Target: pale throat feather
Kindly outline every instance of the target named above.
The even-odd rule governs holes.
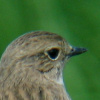
[[[57,83],[63,85],[64,85],[62,74],[61,72],[61,74],[57,80]]]

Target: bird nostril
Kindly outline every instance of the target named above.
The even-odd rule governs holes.
[[[71,51],[72,52],[75,50],[72,48]]]

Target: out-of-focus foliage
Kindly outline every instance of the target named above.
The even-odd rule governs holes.
[[[82,46],[88,48],[88,52],[79,56],[75,57],[74,57],[67,63],[65,68],[64,71],[64,78],[65,84],[69,93],[73,100],[100,100],[100,48],[100,1],[98,0],[46,0],[0,0],[0,54],[1,56],[3,52],[8,44],[17,37],[23,34],[23,33],[28,32],[34,30],[43,30],[57,33],[64,37],[67,40],[73,45],[76,46]]]

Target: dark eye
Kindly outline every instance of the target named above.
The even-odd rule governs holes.
[[[58,57],[59,53],[59,49],[55,48],[53,48],[47,51],[49,57],[54,60]]]

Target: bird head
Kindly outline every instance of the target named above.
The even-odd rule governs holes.
[[[87,51],[85,48],[77,48],[73,47],[66,41],[60,36],[56,34],[48,32],[40,31],[35,31],[37,32],[32,32],[24,35],[15,40],[8,46],[1,59],[1,68],[3,69],[1,73],[4,73],[5,71],[4,77],[7,77],[9,78],[5,80],[11,80],[8,82],[13,81],[18,83],[21,80],[25,80],[33,82],[34,80],[38,80],[40,77],[42,81],[43,77],[44,78],[47,80],[55,81],[60,81],[60,80],[62,77],[62,73],[64,65],[65,62],[68,61],[69,58],[75,55],[77,55]],[[8,76],[9,74],[9,77]]]

